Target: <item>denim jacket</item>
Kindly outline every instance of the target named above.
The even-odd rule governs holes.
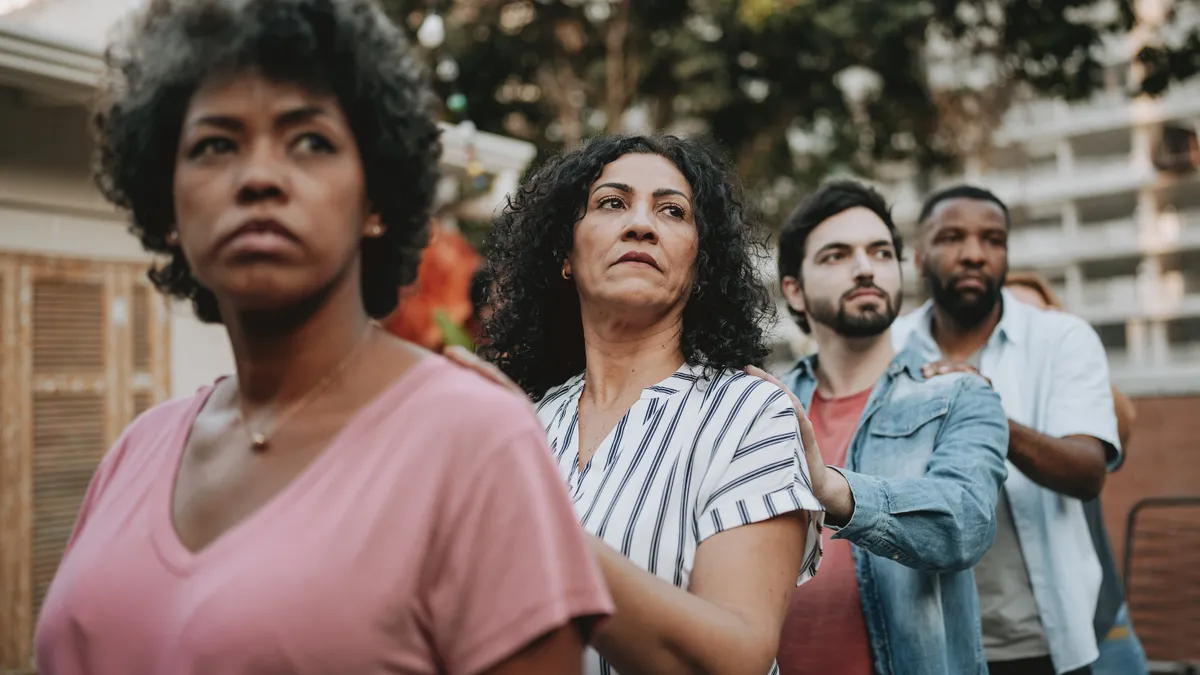
[[[897,355],[873,390],[849,447],[844,475],[853,493],[855,508],[851,519],[832,536],[852,542],[862,606],[878,675],[987,675],[977,594],[972,568],[994,542],[996,503],[1007,472],[1008,423],[998,395],[979,376],[957,373],[925,379],[920,371],[924,361],[918,353],[906,350]],[[816,388],[816,355],[803,359],[782,379],[807,408]]]

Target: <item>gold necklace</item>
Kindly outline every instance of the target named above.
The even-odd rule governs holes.
[[[277,417],[273,426],[268,431],[256,431],[251,429],[244,416],[240,393],[236,394],[235,408],[239,423],[249,436],[252,450],[258,454],[268,449],[270,437],[278,431],[290,417],[309,404],[350,365],[356,355],[367,342],[372,333],[372,329],[378,325],[375,321],[370,321],[356,344],[331,371],[302,397],[289,406],[282,414]]]

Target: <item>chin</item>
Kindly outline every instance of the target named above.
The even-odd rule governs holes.
[[[644,283],[641,288],[635,287],[629,287],[618,289],[612,289],[597,298],[608,305],[620,307],[626,310],[636,312],[654,308],[665,308],[676,304],[680,301],[677,295],[670,294],[660,287],[652,287]]]
[[[256,270],[250,274],[239,274],[233,275],[215,288],[214,293],[241,312],[261,313],[288,312],[304,306],[311,305],[315,299],[319,298],[327,288],[328,284],[313,284],[311,277],[304,279],[302,274],[263,270]]]

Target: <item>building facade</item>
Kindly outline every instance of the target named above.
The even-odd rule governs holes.
[[[963,175],[936,178],[932,189],[966,181],[991,189],[1013,209],[1008,258],[1013,269],[1034,270],[1048,278],[1068,310],[1085,318],[1096,328],[1108,350],[1114,381],[1133,396],[1200,393],[1200,153],[1196,148],[1196,131],[1200,122],[1200,78],[1178,84],[1160,99],[1130,98],[1125,92],[1127,63],[1110,66],[1108,88],[1085,102],[1039,101],[1016,105],[995,137],[995,148],[988,156],[969,158]],[[910,226],[919,212],[919,192],[909,184],[896,190],[896,214]],[[910,297],[921,297],[916,271],[909,268]]]

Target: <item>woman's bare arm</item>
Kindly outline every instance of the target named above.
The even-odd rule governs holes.
[[[601,625],[594,643],[599,652],[623,675],[662,675],[703,673],[713,675],[760,675],[768,671],[777,651],[780,631],[802,562],[809,519],[809,512],[801,511],[720,532],[703,541],[698,548],[689,590],[681,589],[639,568],[599,538],[590,538],[617,608],[616,614]]]

